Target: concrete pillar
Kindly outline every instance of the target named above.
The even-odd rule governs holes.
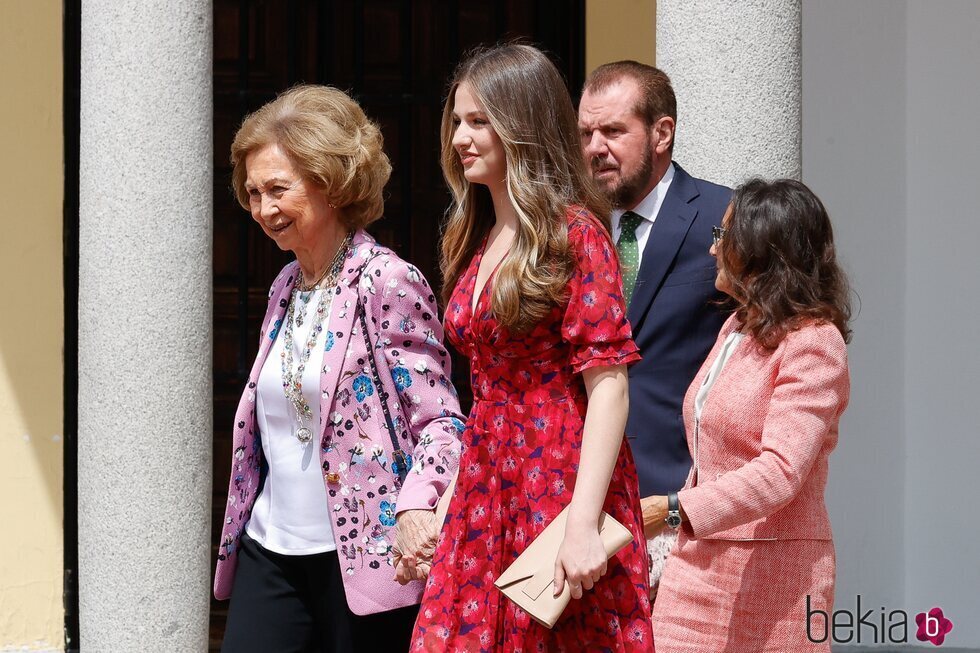
[[[801,0],[657,0],[657,65],[671,77],[678,100],[678,124],[674,158],[694,176],[733,186],[751,176],[801,178],[802,71],[801,66]]]
[[[78,482],[80,637],[82,652],[206,652],[208,639],[212,412],[212,3],[206,0],[83,0],[82,9],[80,145],[79,384]]]

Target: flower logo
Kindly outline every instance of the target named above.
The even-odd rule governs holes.
[[[946,636],[953,628],[952,622],[944,616],[942,609],[938,607],[934,607],[927,613],[923,612],[916,615],[915,620],[918,627],[916,634],[916,638],[920,641],[930,641],[934,646],[939,646],[943,644]]]

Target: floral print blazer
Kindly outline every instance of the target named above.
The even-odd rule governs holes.
[[[433,290],[418,270],[361,230],[353,238],[351,251],[338,280],[325,334],[320,382],[321,390],[320,458],[333,531],[349,606],[355,614],[370,614],[418,603],[425,583],[418,581],[402,586],[393,580],[392,549],[396,511],[434,508],[458,466],[462,421],[456,392],[450,380],[450,359],[445,346]],[[231,596],[240,538],[260,488],[265,466],[256,418],[256,388],[259,374],[283,323],[299,266],[293,261],[282,270],[271,287],[259,350],[237,410],[234,428],[232,471],[214,584],[215,598],[225,599]],[[409,468],[403,484],[400,480],[381,398],[386,395],[389,415]],[[368,350],[357,313],[358,301],[362,301],[369,339],[383,388],[376,388]]]

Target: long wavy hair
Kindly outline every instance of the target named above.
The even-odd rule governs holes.
[[[503,143],[506,163],[506,190],[519,218],[514,242],[493,279],[491,311],[500,324],[515,332],[525,331],[540,321],[551,308],[565,299],[565,287],[574,269],[569,245],[566,212],[573,204],[590,210],[609,229],[609,204],[595,186],[582,156],[576,113],[564,81],[553,63],[539,49],[523,44],[508,44],[474,51],[460,64],[450,84],[441,122],[442,169],[453,196],[442,238],[441,267],[444,282],[443,297],[447,303],[456,284],[495,221],[491,197],[487,186],[467,182],[459,155],[452,143],[454,131],[453,113],[456,89],[465,83],[485,112],[489,122]]]
[[[732,202],[732,213],[717,252],[727,272],[737,306],[736,315],[745,329],[766,349],[774,349],[788,333],[809,322],[829,322],[837,327],[845,341],[850,341],[850,288],[845,274],[837,261],[830,219],[822,202],[807,186],[795,180],[781,179],[770,182],[753,178],[735,190]]]

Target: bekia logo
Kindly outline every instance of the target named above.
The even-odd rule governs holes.
[[[916,615],[915,620],[918,627],[916,637],[920,641],[928,641],[937,646],[942,645],[946,635],[952,630],[953,626],[952,622],[944,616],[942,609],[938,607],[934,607],[927,613],[923,612]]]
[[[879,610],[869,609],[862,611],[862,595],[856,595],[856,608],[853,612],[845,609],[835,610],[829,615],[827,611],[813,608],[810,595],[806,596],[807,617],[806,630],[808,640],[813,643],[822,643],[830,640],[834,643],[864,643],[885,644],[908,643],[909,615],[905,610],[899,609],[888,611],[882,606]],[[917,629],[915,635],[917,640],[939,646],[943,645],[946,635],[953,630],[952,621],[945,616],[941,608],[935,607],[926,612],[919,612],[914,619]]]

